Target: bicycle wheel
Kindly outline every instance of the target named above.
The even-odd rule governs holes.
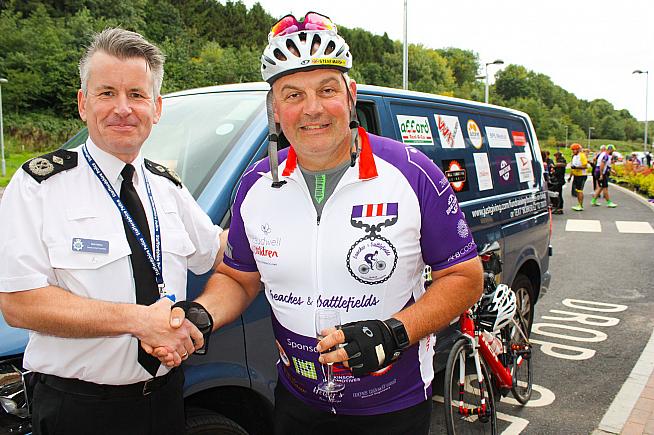
[[[532,385],[533,381],[532,376],[531,351],[531,346],[526,338],[527,334],[526,323],[524,318],[516,313],[515,319],[517,324],[508,325],[511,330],[510,348],[511,362],[511,372],[513,379],[513,384],[511,390],[516,400],[523,405],[529,401],[532,393]]]
[[[492,383],[484,360],[480,356],[480,365],[484,383],[480,382],[474,363],[473,350],[467,339],[460,339],[454,345],[449,354],[445,371],[444,394],[445,414],[448,434],[496,434],[496,412],[492,389]],[[464,384],[460,385],[461,374],[463,374]]]

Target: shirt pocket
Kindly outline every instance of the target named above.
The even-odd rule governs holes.
[[[59,241],[48,245],[48,251],[52,267],[56,269],[99,269],[105,266],[131,254],[131,250],[128,243],[124,232],[118,233],[115,232],[102,234],[90,232],[87,232],[76,237],[72,237],[68,240]],[[107,252],[94,252],[88,251],[84,245],[89,243],[89,240],[97,241],[108,244],[106,247]]]

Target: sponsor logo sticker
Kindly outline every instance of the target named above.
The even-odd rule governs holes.
[[[330,65],[341,66],[343,67],[346,66],[346,60],[344,59],[328,58],[312,58],[311,61],[312,64]]]
[[[299,375],[310,379],[317,380],[317,373],[314,362],[307,361],[297,358],[293,356],[292,359],[295,370]]]
[[[513,141],[516,146],[523,146],[527,145],[527,143],[526,136],[524,132],[519,132],[513,131],[511,132],[513,139]]]
[[[403,143],[413,145],[434,145],[432,133],[430,129],[429,122],[427,117],[414,116],[396,115]]]
[[[490,127],[485,127],[486,133],[488,140],[489,146],[492,148],[511,148],[512,146],[508,131],[506,128]]]
[[[477,177],[478,185],[480,191],[488,190],[493,188],[492,177],[487,153],[473,153],[474,160]]]
[[[453,189],[457,192],[468,191],[468,182],[464,159],[453,159],[451,160],[443,160],[442,162],[445,175]]]
[[[483,137],[480,128],[474,120],[471,119],[467,121],[467,129],[469,138],[474,148],[479,149],[483,146]]]
[[[501,184],[511,184],[513,181],[513,174],[511,166],[511,161],[510,157],[499,157],[496,161],[497,172]]]
[[[521,183],[526,182],[533,181],[534,177],[532,167],[532,161],[528,158],[527,153],[516,153],[516,161],[518,165],[518,171],[519,179]]]
[[[465,143],[459,120],[457,116],[435,114],[434,116],[437,126],[442,148],[465,148]]]

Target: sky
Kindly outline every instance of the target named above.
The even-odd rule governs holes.
[[[432,48],[454,47],[473,51],[479,55],[480,65],[500,59],[507,64],[519,64],[535,72],[547,75],[558,85],[582,99],[589,100],[602,98],[610,102],[617,109],[626,109],[639,120],[645,120],[646,74],[631,74],[635,70],[650,71],[649,94],[654,93],[654,0],[549,0],[545,1],[525,0],[408,0],[408,42]],[[358,27],[380,35],[386,31],[391,39],[401,41],[403,37],[403,18],[404,0],[258,0],[264,9],[274,17],[281,17],[290,12],[301,18],[308,11],[317,11],[329,16],[335,24],[351,28]],[[654,101],[649,98],[648,119],[654,118]],[[493,65],[488,67],[490,76],[504,66]],[[255,0],[243,0],[249,8],[254,4]],[[352,53],[355,66],[357,53]]]

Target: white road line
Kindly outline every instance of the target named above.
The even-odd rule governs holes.
[[[602,232],[600,220],[591,220],[571,219],[567,219],[565,231],[584,232]]]
[[[648,342],[628,377],[600,422],[599,429],[616,434],[620,433],[625,423],[637,401],[650,376],[654,370],[654,330]]]
[[[652,227],[649,222],[629,221],[615,221],[617,229],[620,233],[648,234],[654,233],[654,229]]]
[[[497,416],[498,420],[508,421],[511,424],[500,434],[505,435],[515,435],[519,434],[526,428],[530,421],[519,417],[513,416],[499,412],[497,412]]]

